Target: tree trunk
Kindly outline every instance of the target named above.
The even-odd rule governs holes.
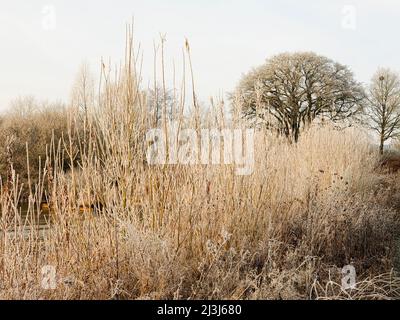
[[[294,133],[294,139],[295,143],[297,143],[299,139],[299,135],[300,131],[299,133],[299,128],[296,127]]]
[[[383,134],[381,134],[380,141],[380,146],[379,150],[381,155],[383,155],[384,151],[384,139]]]

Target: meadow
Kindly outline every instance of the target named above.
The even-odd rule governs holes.
[[[300,136],[298,143],[292,143],[270,131],[259,128],[255,134],[255,161],[253,175],[237,176],[233,165],[150,165],[146,160],[146,132],[157,126],[167,131],[167,102],[161,103],[163,109],[161,122],[148,107],[148,99],[141,85],[132,39],[128,35],[125,64],[115,75],[111,67],[103,64],[98,94],[94,104],[82,111],[79,106],[38,106],[35,110],[2,115],[0,126],[1,137],[0,246],[0,299],[392,299],[400,296],[400,241],[399,236],[400,176],[380,168],[381,158],[364,129],[357,126],[339,128],[329,123],[315,123]],[[201,109],[192,86],[183,84],[174,100],[171,116],[183,128],[246,128],[247,124],[237,114],[241,101],[234,100],[231,114],[227,115],[222,101],[216,101],[206,113]],[[342,267],[353,265],[358,275],[355,289],[342,288]],[[43,202],[48,206],[45,232],[36,222],[43,214]],[[45,270],[54,270],[55,283],[43,282]],[[186,95],[194,97],[188,111]],[[26,207],[22,215],[21,203]]]

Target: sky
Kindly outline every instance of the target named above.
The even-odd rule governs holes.
[[[301,51],[313,51],[350,66],[359,81],[367,83],[378,67],[389,67],[400,72],[400,41],[396,35],[400,30],[400,1],[396,0],[280,0],[163,0],[115,0],[111,1],[93,0],[34,0],[0,0],[0,110],[7,108],[12,100],[18,97],[31,95],[41,100],[68,102],[74,79],[82,63],[88,64],[94,74],[98,74],[102,57],[118,65],[123,58],[125,35],[125,24],[134,18],[135,39],[143,55],[143,84],[145,88],[152,81],[153,69],[153,44],[160,39],[160,33],[166,35],[165,52],[167,86],[173,87],[172,77],[174,64],[178,79],[182,65],[182,49],[187,37],[190,42],[197,93],[201,100],[207,101],[209,97],[228,93],[233,90],[242,75],[275,54],[282,52]]]

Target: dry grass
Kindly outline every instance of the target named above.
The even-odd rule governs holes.
[[[374,171],[378,160],[361,130],[356,129],[336,130],[328,125],[313,127],[294,145],[263,131],[256,132],[256,163],[253,175],[237,177],[232,166],[150,166],[146,165],[143,138],[155,119],[147,112],[146,99],[140,88],[131,46],[128,40],[127,64],[121,75],[111,78],[105,67],[103,72],[101,97],[81,132],[76,112],[71,112],[65,136],[59,144],[55,140],[49,149],[47,163],[43,165],[40,176],[30,189],[28,216],[37,217],[40,213],[39,204],[45,193],[54,211],[48,231],[43,233],[35,226],[21,220],[19,212],[19,191],[21,186],[14,171],[11,180],[2,186],[0,197],[0,298],[9,299],[285,299],[331,298],[372,299],[398,298],[400,286],[395,270],[400,202],[396,197],[399,181],[397,175],[385,176]],[[358,286],[354,291],[343,291],[340,286],[342,266],[352,263],[356,267]],[[41,287],[42,266],[52,265],[56,268],[58,285],[55,290],[46,290]],[[177,100],[175,117],[184,126],[199,125],[198,112],[191,120],[183,115],[185,97]],[[79,206],[102,202],[103,208],[96,214],[79,212]],[[237,125],[217,116],[209,116],[208,126]],[[79,166],[63,167],[65,163],[75,163],[79,153]]]

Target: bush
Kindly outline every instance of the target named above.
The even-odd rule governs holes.
[[[1,117],[0,128],[0,173],[3,183],[8,180],[7,173],[10,167],[6,156],[11,156],[12,165],[15,172],[19,177],[20,183],[24,185],[22,194],[22,198],[26,200],[28,193],[28,178],[27,151],[29,151],[29,174],[33,185],[38,182],[39,171],[39,167],[44,168],[47,156],[51,154],[45,150],[49,150],[51,142],[54,141],[57,145],[63,134],[67,132],[67,115],[65,106],[61,104],[39,103],[32,98],[26,98],[15,101],[10,111]],[[10,150],[7,152],[7,143],[9,143]]]

